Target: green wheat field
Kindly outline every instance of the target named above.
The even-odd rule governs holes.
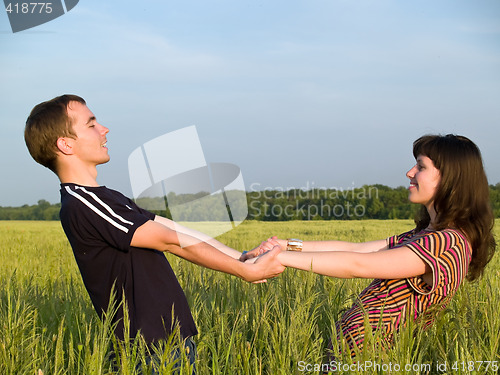
[[[169,254],[169,259],[188,298],[200,333],[195,340],[198,346],[197,374],[319,374],[322,365],[336,374],[490,374],[497,373],[500,363],[500,282],[498,253],[489,265],[484,277],[477,282],[464,284],[451,303],[431,328],[424,330],[412,323],[401,330],[393,346],[386,350],[376,349],[376,334],[368,338],[365,350],[354,360],[340,353],[334,370],[324,358],[325,348],[334,333],[334,322],[370,280],[342,280],[319,276],[312,273],[288,269],[280,276],[262,284],[251,284],[234,277],[198,267]],[[0,374],[137,374],[148,369],[144,358],[147,349],[140,338],[130,342],[117,342],[110,333],[111,328],[97,318],[83,284],[70,247],[58,222],[26,222],[0,221]],[[247,221],[218,239],[239,251],[252,248],[269,236],[298,237],[307,240],[337,239],[351,241],[365,241],[383,238],[411,229],[412,221],[321,221],[268,223]],[[179,345],[178,339],[174,337],[156,350],[167,359],[174,347]],[[172,372],[168,360],[158,372],[167,374]],[[182,363],[180,373],[189,374],[189,366]],[[115,366],[108,360],[111,352],[115,352]],[[500,241],[500,224],[496,224],[496,239]]]

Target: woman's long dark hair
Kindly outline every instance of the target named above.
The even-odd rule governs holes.
[[[448,228],[455,228],[461,231],[468,239],[472,248],[472,258],[467,276],[468,281],[475,280],[481,276],[487,263],[492,259],[496,248],[496,244],[493,234],[494,219],[489,194],[489,188],[480,151],[472,141],[465,137],[450,134],[445,136],[437,135],[426,135],[416,140],[413,145],[413,154],[415,159],[420,155],[429,157],[440,172],[441,180],[434,198],[434,206],[437,215],[435,220],[432,224],[434,229],[441,230]],[[418,230],[426,228],[430,222],[430,217],[424,205],[419,216],[415,221]]]

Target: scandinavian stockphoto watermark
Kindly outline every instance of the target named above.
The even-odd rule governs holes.
[[[196,230],[196,239],[202,241],[230,231],[247,218],[248,210],[244,181],[239,167],[229,163],[207,163],[195,125],[164,134],[149,141],[134,150],[128,158],[128,165],[130,181],[134,198],[140,207],[152,211],[168,212],[178,232],[184,232],[186,227]],[[187,246],[193,243],[181,243],[181,246]],[[200,238],[202,232],[206,237]]]
[[[263,187],[258,183],[254,183],[250,186],[249,205],[250,217],[264,219],[275,218],[279,220],[289,220],[293,219],[310,220],[317,218],[359,219],[365,216],[367,209],[366,205],[368,201],[380,198],[378,188],[374,186],[354,187],[354,181],[351,187],[345,189],[336,187],[317,187],[314,182],[307,181],[301,188],[291,187]],[[273,204],[266,204],[269,200]]]
[[[53,20],[63,15],[71,10],[78,4],[79,0],[53,0],[49,2],[37,2],[22,0],[12,1],[8,0],[4,0],[5,10],[8,16],[12,31],[14,33],[35,27]]]

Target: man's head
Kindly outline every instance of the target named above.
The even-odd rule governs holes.
[[[106,136],[109,130],[99,123],[82,98],[74,95],[64,95],[35,106],[27,120],[25,131],[25,140],[30,153],[35,160],[53,171],[61,178],[61,172],[67,177],[68,172],[72,172],[72,178],[82,170],[86,170],[109,161]]]
[[[56,173],[57,173],[57,154],[59,150],[57,144],[57,140],[61,137],[77,138],[73,128],[72,118],[68,114],[68,107],[71,101],[86,105],[85,99],[75,95],[63,95],[37,105],[32,110],[26,122],[25,131],[25,141],[29,151],[34,160]]]

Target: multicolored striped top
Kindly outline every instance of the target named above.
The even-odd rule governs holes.
[[[362,349],[365,333],[365,320],[369,323],[373,330],[381,330],[383,341],[390,344],[394,332],[410,317],[417,319],[425,325],[431,324],[437,311],[445,308],[463,280],[467,273],[472,254],[470,245],[465,236],[456,230],[450,229],[439,231],[424,230],[417,233],[416,229],[387,239],[388,249],[406,246],[416,253],[419,257],[429,265],[432,271],[432,286],[425,282],[421,276],[404,279],[375,280],[359,295],[358,299],[350,309],[344,313],[337,325],[337,332],[342,334],[349,345],[353,356],[356,348]]]

